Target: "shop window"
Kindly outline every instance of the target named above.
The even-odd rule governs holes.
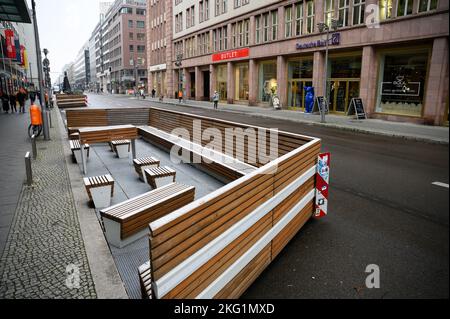
[[[427,73],[428,61],[428,51],[423,52],[398,54],[386,54],[381,57],[380,66],[380,77],[377,112],[383,113],[414,116],[420,117],[422,114],[424,98],[424,92]]]
[[[344,78],[359,79],[361,76],[361,70],[362,60],[361,56],[356,56],[354,57],[347,57],[337,58],[331,59],[331,73],[330,78]]]
[[[216,89],[219,94],[220,98],[220,100],[225,101],[227,100],[227,65],[218,65],[216,71],[216,75],[217,79],[216,84]]]
[[[409,15],[413,13],[413,0],[398,0],[397,7],[397,17]]]
[[[277,73],[277,66],[276,61],[272,62],[265,62],[261,63],[260,68],[260,72],[259,79],[260,77],[259,86],[260,91],[259,96],[261,102],[271,102],[272,96],[278,94]]]
[[[306,110],[307,92],[309,87],[313,87],[313,59],[309,60],[292,61],[288,63],[288,107],[292,110]]]
[[[248,101],[249,99],[249,66],[248,62],[243,64],[239,64],[235,66],[235,100],[240,101]]]
[[[420,0],[419,7],[419,12],[424,12],[432,10],[434,10],[437,8],[437,4],[438,0]]]

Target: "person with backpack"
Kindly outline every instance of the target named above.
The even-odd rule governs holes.
[[[20,88],[18,93],[17,96],[17,100],[19,103],[20,108],[19,109],[19,113],[25,113],[25,103],[28,98],[28,94],[25,90],[24,88]]]

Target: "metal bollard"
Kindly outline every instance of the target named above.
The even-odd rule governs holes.
[[[46,112],[47,112],[50,126],[50,128],[53,128],[52,119],[51,113],[48,109]]]
[[[26,175],[27,179],[27,185],[30,186],[32,185],[33,181],[32,170],[31,161],[31,157],[30,152],[27,152],[25,156]]]
[[[36,160],[37,156],[36,138],[36,136],[34,135],[32,135],[31,140],[32,145],[32,149],[33,159]]]

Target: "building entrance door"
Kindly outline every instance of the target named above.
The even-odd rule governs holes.
[[[190,75],[190,87],[189,98],[194,99],[195,99],[196,85],[196,81],[195,72],[191,72]]]
[[[305,112],[306,98],[306,94],[305,87],[312,87],[312,80],[308,79],[309,80],[293,80],[289,81],[288,90],[289,90],[288,95],[288,101],[289,109],[301,111]]]
[[[210,100],[210,73],[209,71],[205,71],[203,72],[204,86],[203,84],[204,91],[203,95],[205,100],[208,101]]]
[[[330,85],[330,111],[338,113],[347,113],[350,102],[353,98],[358,98],[360,93],[360,81],[352,79],[345,79],[333,80],[332,78]]]

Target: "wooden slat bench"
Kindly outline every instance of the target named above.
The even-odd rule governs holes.
[[[142,299],[152,299],[152,279],[151,274],[150,261],[149,261],[138,268],[138,271],[140,280]]]
[[[168,184],[175,183],[176,181],[176,171],[173,169],[169,167],[159,167],[155,168],[149,168],[144,170],[145,177],[148,183],[152,189],[156,189],[166,185]]]
[[[111,200],[114,194],[114,178],[110,175],[102,175],[104,176],[99,176],[87,178],[84,178],[84,184],[88,195],[90,200],[93,201],[96,208],[104,208],[110,206]]]
[[[82,163],[81,154],[81,148],[79,140],[71,140],[69,141],[70,145],[70,148],[78,164],[80,164]],[[90,152],[90,145],[88,144],[84,144],[84,149],[85,149],[87,153],[87,157],[89,158]]]
[[[106,236],[110,244],[116,247],[121,248],[139,239],[148,234],[148,224],[177,210],[194,201],[195,197],[195,187],[187,186],[175,183],[173,183],[147,193],[101,211],[100,213],[103,220],[106,232]]]
[[[127,158],[131,150],[131,141],[129,140],[116,140],[111,142],[112,147],[118,158]]]
[[[147,183],[147,180],[144,171],[148,168],[156,168],[160,166],[160,161],[157,159],[153,157],[148,157],[144,158],[136,159],[132,162],[134,162],[134,166],[137,174],[139,175],[140,179],[146,183]]]
[[[201,168],[218,179],[226,183],[240,178],[256,170],[257,168],[221,153],[215,152],[208,150],[208,153],[215,155],[213,156],[208,156],[203,152],[205,148],[199,145],[157,129],[152,127],[139,128],[141,136],[147,141],[163,148],[167,150],[171,150],[175,146],[185,150],[190,153],[191,161],[195,155],[203,158],[202,164],[197,167]]]

